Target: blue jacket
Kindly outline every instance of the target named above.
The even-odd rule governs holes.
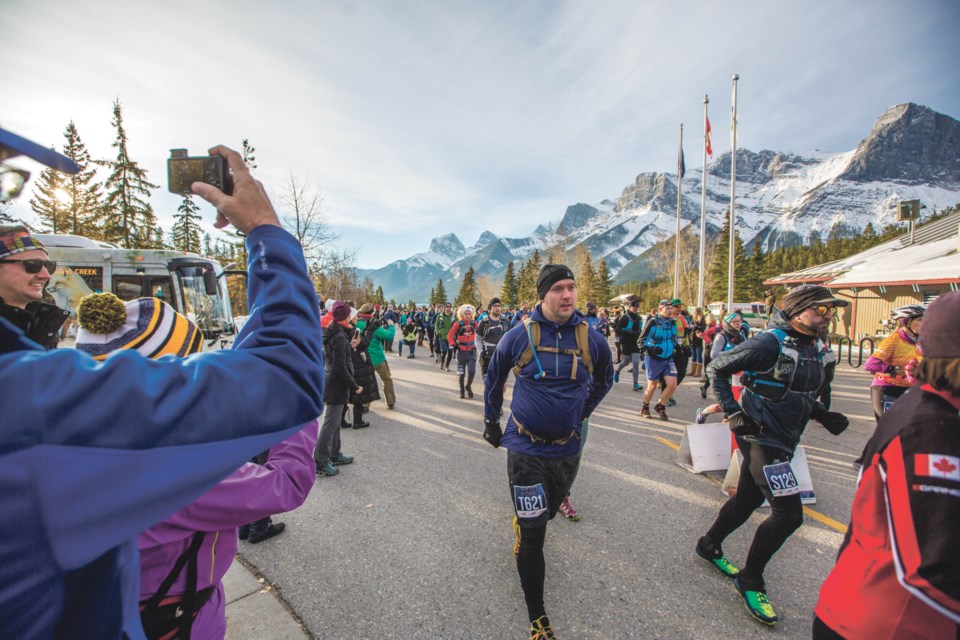
[[[581,421],[590,416],[613,385],[612,357],[606,338],[596,331],[588,331],[589,346],[594,368],[592,378],[582,362],[578,362],[576,381],[570,378],[574,357],[578,356],[544,352],[536,353],[546,376],[535,379],[540,370],[533,358],[515,379],[509,417],[501,443],[507,449],[538,457],[562,457],[577,454],[580,450]],[[491,359],[485,381],[485,416],[496,419],[501,415],[504,386],[514,366],[529,344],[529,337],[522,323],[508,331],[500,341]],[[566,324],[558,325],[546,319],[538,304],[531,317],[540,324],[540,345],[577,350],[574,326],[586,320],[577,310]],[[517,431],[517,419],[528,430],[547,440],[560,440],[575,430],[578,434],[562,445],[535,443]]]
[[[42,353],[9,324],[0,321],[0,404],[2,411],[0,449],[0,510],[4,515],[0,531],[0,629],[4,638],[119,638],[124,630],[133,640],[144,637],[138,618],[139,562],[134,536],[193,501],[254,455],[291,436],[322,412],[323,366],[318,303],[299,244],[289,233],[270,225],[254,228],[247,237],[250,315],[232,350],[200,354],[179,360],[169,357],[149,361],[133,351],[119,351],[99,364],[83,352],[67,349]]]
[[[825,373],[816,337],[795,331],[784,314],[779,311],[770,321],[769,328],[778,328],[797,339],[799,361],[789,393],[780,401],[769,400],[744,388],[739,405],[734,398],[731,386],[731,375],[743,371],[765,372],[777,363],[782,348],[774,333],[763,332],[714,357],[707,369],[715,390],[716,397],[727,415],[742,410],[762,427],[757,436],[746,436],[745,440],[793,453],[818,401],[815,396],[825,381]]]

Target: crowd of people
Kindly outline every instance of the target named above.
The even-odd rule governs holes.
[[[612,311],[579,300],[575,275],[565,264],[544,264],[537,277],[537,304],[508,309],[495,297],[483,307],[445,304],[408,309],[317,297],[299,243],[284,230],[264,190],[233,149],[214,147],[234,175],[233,194],[196,182],[192,190],[218,209],[217,227],[230,224],[247,237],[250,317],[230,351],[201,354],[202,336],[194,323],[158,298],[123,301],[109,293],[90,295],[79,304],[76,349],[57,349],[57,335],[68,314],[43,300],[44,287],[56,268],[41,242],[24,226],[0,227],[0,387],[4,400],[3,462],[5,518],[0,621],[5,637],[216,638],[226,634],[223,577],[242,538],[257,544],[285,531],[270,516],[302,505],[318,476],[331,477],[355,460],[341,450],[340,430],[369,428],[369,406],[382,398],[391,410],[397,403],[388,357],[412,358],[426,345],[440,370],[448,373],[455,354],[458,398],[473,400],[478,361],[483,385],[482,438],[494,448],[504,447],[513,512],[513,551],[534,640],[556,638],[544,601],[546,528],[557,513],[576,522],[580,517],[569,501],[588,435],[591,416],[629,365],[640,418],[664,420],[685,375],[697,377],[703,399],[712,386],[717,402],[689,414],[699,424],[721,413],[743,455],[739,484],[708,530],[690,546],[713,568],[732,581],[752,618],[771,626],[779,620],[766,593],[765,569],[778,549],[804,523],[799,488],[790,465],[804,429],[812,419],[839,436],[850,422],[830,407],[831,351],[824,335],[836,309],[848,303],[820,285],[791,289],[766,327],[750,328],[738,312],[717,318],[667,298],[643,316],[635,299]],[[849,531],[815,608],[814,638],[943,638],[956,636],[960,623],[960,547],[956,528],[960,473],[960,344],[954,320],[960,312],[960,293],[949,293],[926,308],[911,304],[894,312],[900,326],[867,361],[878,427],[864,451]],[[79,171],[68,158],[0,129],[0,162],[22,154],[65,173]],[[741,568],[724,553],[723,544],[766,500],[772,511],[758,527]],[[503,412],[504,391],[514,374],[509,412]]]

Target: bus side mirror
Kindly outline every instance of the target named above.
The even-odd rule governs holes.
[[[216,273],[213,269],[205,269],[203,272],[203,278],[205,293],[210,296],[216,295],[219,293],[217,280],[218,280]]]

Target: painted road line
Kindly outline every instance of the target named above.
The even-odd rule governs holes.
[[[813,519],[843,534],[847,533],[847,526],[834,519],[819,512],[805,505],[803,508],[804,513]],[[662,437],[656,437],[654,438],[675,451],[679,451],[680,446]],[[722,485],[722,481],[707,475],[705,477],[718,485]]]

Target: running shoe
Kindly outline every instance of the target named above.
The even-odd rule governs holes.
[[[698,556],[709,562],[724,576],[728,578],[735,578],[740,570],[726,558],[719,547],[709,542],[705,535],[698,540],[695,550]]]
[[[640,385],[638,384],[634,384],[633,386],[633,390],[635,391],[639,391],[642,389]]]
[[[677,402],[675,398],[670,398],[666,404],[666,406],[668,406],[672,407],[677,405]]]
[[[531,622],[530,631],[530,640],[556,640],[556,636],[553,631],[546,614]]]
[[[565,518],[573,522],[579,522],[582,518],[571,504],[568,497],[565,497],[561,503],[559,510]]]
[[[618,383],[619,381],[619,371],[615,371],[613,379],[614,383]]]
[[[339,470],[329,461],[322,465],[317,465],[317,474],[325,476],[334,476],[338,474]]]
[[[651,418],[651,415],[649,405],[644,404],[641,410],[640,414],[641,418]]]
[[[658,414],[661,420],[665,421],[669,419],[665,411],[666,407],[663,404],[659,403],[655,405],[654,409]]]
[[[746,609],[751,616],[756,620],[767,625],[772,626],[776,625],[778,618],[764,590],[750,590],[744,589],[740,583],[739,577],[735,577],[733,581],[734,586],[744,599]]]
[[[704,424],[707,419],[707,414],[703,413],[703,408],[698,408],[696,412],[696,416],[695,420],[696,424]]]
[[[335,466],[347,465],[353,463],[353,457],[341,453],[331,458],[330,462]]]
[[[707,397],[707,391],[708,387],[705,384],[700,386],[700,394],[702,399],[706,399]]]
[[[520,528],[518,517],[514,516],[512,523],[513,530],[515,535],[515,540],[514,544],[513,551],[515,558],[518,556],[520,548],[521,542],[521,526]]]

